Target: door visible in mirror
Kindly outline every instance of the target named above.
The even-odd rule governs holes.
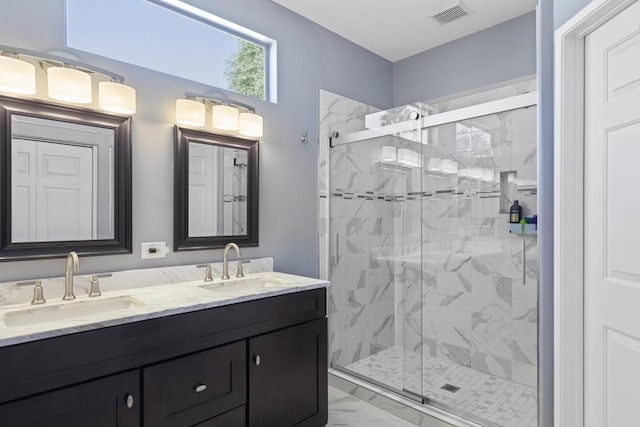
[[[54,242],[114,239],[114,129],[20,115],[11,115],[12,132],[11,137],[11,243],[36,242]]]
[[[190,237],[227,236],[238,236],[247,234],[247,180],[248,150],[233,148],[190,141],[188,150],[189,180],[188,208],[189,218],[188,224]]]

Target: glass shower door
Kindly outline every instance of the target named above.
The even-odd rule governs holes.
[[[329,253],[331,289],[330,310],[331,362],[333,366],[421,401],[422,331],[420,232],[420,197],[422,158],[420,120],[407,118],[419,108],[405,107],[396,111],[387,111],[367,116],[367,131],[353,133],[343,140],[336,137],[330,150],[329,203]]]
[[[331,291],[330,310],[330,331],[332,342],[332,365],[380,383],[387,382],[370,363],[371,356],[394,347],[396,327],[394,279],[396,275],[394,257],[395,252],[394,215],[396,202],[394,197],[395,177],[391,174],[376,170],[381,159],[382,147],[390,144],[385,138],[333,146],[330,152],[329,222],[330,248],[329,252]],[[400,374],[390,379],[390,387],[402,388]]]
[[[427,129],[423,189],[423,301],[425,350],[424,354],[423,391],[430,403],[483,425],[516,426],[536,426],[537,340],[537,267],[535,234],[521,236],[519,227],[510,232],[509,208],[516,199],[524,207],[524,216],[534,216],[537,210],[536,107],[529,107],[444,124]],[[524,245],[526,256],[521,253]]]

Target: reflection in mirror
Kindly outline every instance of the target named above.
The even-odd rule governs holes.
[[[11,242],[15,243],[112,239],[114,235],[113,178],[114,130],[99,127],[13,114],[11,118],[12,180],[11,194],[12,222]]]
[[[189,141],[189,210],[189,237],[224,236],[247,235],[247,178],[248,150],[220,146]]]
[[[175,148],[174,171],[175,175],[174,204],[174,251],[180,251],[222,248],[229,242],[234,242],[241,246],[258,246],[258,141],[226,136],[175,126]]]
[[[131,254],[132,244],[131,201],[131,118],[32,100],[25,100],[0,96],[0,204],[0,261],[9,260],[63,257],[72,250],[81,255]]]

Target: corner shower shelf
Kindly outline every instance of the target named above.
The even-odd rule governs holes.
[[[520,235],[537,235],[537,224],[524,224],[524,229],[522,224],[515,224],[509,223],[509,227],[510,233]]]

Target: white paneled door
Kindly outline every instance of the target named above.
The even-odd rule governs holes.
[[[88,240],[96,238],[96,189],[94,149],[90,147],[18,139],[14,139],[12,174],[12,242],[34,242]]]
[[[590,427],[640,427],[640,173],[640,2],[636,2],[588,36],[585,42],[585,305],[585,426]]]
[[[189,143],[189,192],[188,197],[189,237],[202,237],[220,235],[217,231],[217,205],[218,197],[217,168],[220,149],[215,146],[197,143]]]

